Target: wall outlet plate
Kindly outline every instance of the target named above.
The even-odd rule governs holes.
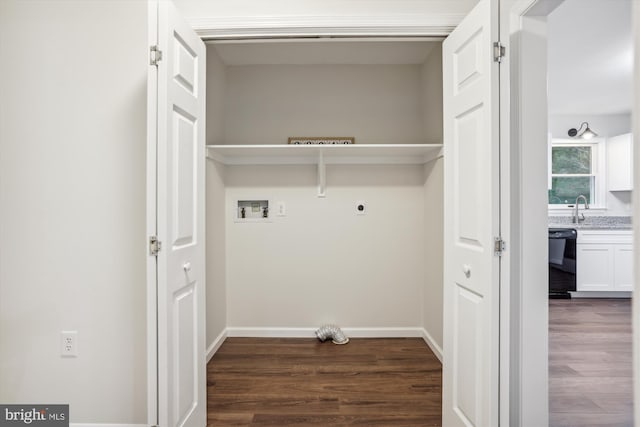
[[[60,343],[61,347],[60,351],[62,356],[67,357],[78,357],[78,344],[77,340],[78,335],[77,331],[61,331],[60,335],[61,339]]]

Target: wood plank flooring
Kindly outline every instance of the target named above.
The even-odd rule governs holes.
[[[350,425],[379,426],[441,426],[441,365],[421,339],[352,339],[348,345],[340,346],[311,339],[274,339],[228,338],[208,364],[208,426],[331,426]],[[550,427],[620,427],[633,425],[631,306],[630,300],[575,299],[571,300],[549,300],[549,377]]]
[[[550,426],[555,427],[615,427],[632,426],[633,422],[631,301],[627,299],[583,299],[561,300],[549,300],[549,392]]]
[[[351,425],[374,426],[441,426],[441,364],[421,338],[381,339],[352,339],[347,345],[335,345],[329,342],[321,343],[315,339],[280,339],[228,338],[208,364],[208,426],[332,426]]]

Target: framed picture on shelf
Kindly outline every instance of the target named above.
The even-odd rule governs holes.
[[[288,137],[288,144],[297,145],[342,145],[355,144],[355,137]]]

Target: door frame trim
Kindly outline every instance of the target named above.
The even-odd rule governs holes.
[[[634,397],[634,420],[640,420],[640,406],[637,397],[640,392],[640,314],[640,297],[632,298],[632,331],[634,374],[633,373]],[[640,5],[638,1],[633,3],[634,58],[634,82],[640,82]],[[634,288],[633,292],[640,296],[640,222],[634,220],[633,223],[634,265],[633,280]],[[634,182],[633,212],[640,212],[640,197],[637,196],[640,192],[640,149],[634,149],[633,158]],[[640,92],[636,86],[634,93],[634,98],[632,106],[632,129],[634,141],[640,141]]]
[[[546,250],[546,204],[544,208],[544,222],[533,213],[537,221],[522,220],[531,211],[528,207],[538,182],[546,179],[546,168],[541,168],[534,157],[526,159],[521,145],[530,146],[526,138],[527,123],[540,120],[542,115],[546,123],[546,104],[543,111],[538,108],[538,100],[528,100],[528,107],[526,111],[522,108],[528,82],[523,79],[523,72],[531,72],[531,67],[527,67],[533,53],[523,49],[522,36],[531,28],[527,16],[544,17],[565,0],[512,0],[509,6],[501,10],[501,38],[507,45],[508,53],[504,61],[509,70],[509,77],[501,81],[502,102],[506,107],[500,112],[504,138],[502,167],[503,175],[503,230],[511,244],[503,266],[510,281],[503,284],[502,295],[507,304],[501,304],[501,314],[510,320],[504,324],[503,334],[511,344],[501,348],[501,359],[509,367],[501,366],[501,383],[508,382],[509,395],[501,395],[501,402],[508,403],[509,413],[502,414],[503,425],[527,425],[542,422],[539,417],[541,407],[545,409],[543,418],[548,419],[548,359],[538,360],[534,357],[527,357],[532,348],[548,348],[548,305],[541,305],[542,300],[547,301],[546,288],[540,289],[528,278],[531,272],[540,273],[538,263],[529,254]],[[523,222],[536,229],[535,233],[523,233]],[[544,237],[544,244],[534,237],[539,231]]]
[[[146,190],[146,229],[145,250],[147,261],[146,267],[147,275],[147,298],[146,302],[147,312],[146,320],[147,324],[147,425],[158,425],[159,384],[158,359],[158,311],[157,288],[158,284],[157,257],[149,255],[148,242],[149,236],[157,235],[157,151],[158,119],[157,115],[158,103],[158,68],[149,64],[147,83],[147,129]],[[149,46],[158,45],[158,0],[148,0],[148,38]]]
[[[446,36],[459,24],[466,14],[450,13],[439,13],[433,14],[420,13],[414,14],[355,16],[334,15],[330,16],[297,15],[293,16],[204,17],[190,18],[186,20],[203,40],[214,39],[227,39],[289,37],[352,36]]]
[[[225,39],[287,38],[291,37],[314,38],[330,36],[393,37],[447,37],[467,14],[424,14],[377,17],[373,16],[326,16],[322,17],[310,16],[234,17],[223,18],[207,17],[186,19],[202,40]],[[148,275],[148,327],[148,415],[149,425],[157,425],[158,386],[157,355],[157,307],[156,274],[154,268],[152,277]],[[509,425],[509,398],[511,385],[509,368],[510,346],[509,342],[510,306],[500,303],[500,425]],[[509,182],[508,149],[510,132],[507,105],[502,102],[509,93],[508,62],[509,54],[506,62],[502,66],[500,85],[500,109],[501,171],[501,182]],[[508,292],[510,280],[510,253],[518,249],[513,246],[503,253],[500,271],[500,293]],[[509,201],[505,188],[500,185],[502,237],[509,243],[508,225]],[[509,26],[500,24],[500,38],[508,42]],[[152,24],[153,5],[157,5],[158,0],[148,0],[150,5],[150,29]],[[152,170],[147,171],[147,179],[155,179],[155,162]],[[499,13],[502,19],[506,8],[500,7]],[[543,0],[516,0],[522,2],[547,1]],[[151,145],[152,136],[148,134],[148,144]],[[152,37],[150,32],[150,40],[157,39],[157,34]],[[148,211],[147,221],[153,219]],[[148,148],[148,155],[152,155],[152,150]],[[148,74],[158,74],[153,71]],[[153,153],[155,159],[155,144]],[[155,14],[157,21],[157,8]]]

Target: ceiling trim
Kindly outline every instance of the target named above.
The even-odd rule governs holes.
[[[349,36],[436,36],[441,37],[446,36],[461,22],[465,15],[449,13],[445,14],[431,14],[403,14],[379,16],[282,16],[189,18],[187,21],[202,39],[281,37]]]

